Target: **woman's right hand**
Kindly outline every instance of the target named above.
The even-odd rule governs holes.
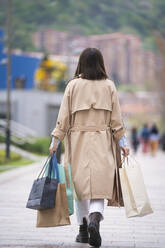
[[[121,147],[122,153],[123,151],[123,156],[126,157],[129,155],[130,149],[127,147]]]
[[[50,156],[51,155],[52,155],[54,151],[55,153],[57,149],[54,145],[53,147],[49,147]]]

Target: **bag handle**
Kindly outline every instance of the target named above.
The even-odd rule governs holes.
[[[129,165],[128,155],[127,157],[123,156],[121,160],[122,168],[126,168],[125,167],[126,164]],[[130,156],[130,155],[129,154],[129,156]]]
[[[43,175],[48,165],[48,161],[49,161],[51,157],[50,154],[47,158],[45,163],[44,164],[44,165],[41,170],[37,178],[38,180],[40,176],[42,173],[42,178],[43,176]]]
[[[51,177],[51,173],[53,170],[53,177],[55,177],[55,171],[56,173],[57,180],[58,182],[60,181],[59,178],[59,174],[57,160],[55,152],[54,151],[53,155],[49,155],[47,158],[45,163],[44,164],[44,165],[41,170],[37,178],[37,181],[42,174],[42,178],[43,176],[48,166],[49,166],[48,175],[48,177],[52,178]]]
[[[136,160],[134,156],[130,155],[129,156],[129,160],[132,161],[131,166],[133,166],[134,168],[135,164],[139,166],[139,162]],[[128,163],[128,165],[129,165],[129,164]]]
[[[138,166],[140,164],[138,162],[135,158],[135,157],[129,154],[129,156],[125,157],[123,155],[122,162],[122,167],[125,168],[126,166],[129,167],[133,167],[133,163],[132,162],[130,166],[129,160],[130,161],[133,161],[135,165],[135,162]]]
[[[52,156],[51,156],[49,165],[48,176],[49,177],[51,178],[51,173],[53,170],[53,177],[55,177],[55,171],[56,173],[57,181],[59,182],[60,181],[59,178],[59,173],[57,161],[56,154],[54,151]]]

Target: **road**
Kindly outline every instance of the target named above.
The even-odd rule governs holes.
[[[36,211],[25,208],[26,203],[31,186],[33,181],[37,176],[41,166],[41,162],[35,164],[16,169],[6,172],[0,174],[0,247],[10,247],[14,248],[23,247],[41,247],[46,248],[65,247],[88,247],[88,244],[78,244],[74,242],[78,229],[75,216],[74,214],[71,218],[71,226],[48,228],[36,228]],[[101,233],[103,241],[102,247],[117,248],[152,248],[165,248],[165,154],[159,152],[158,156],[153,158],[148,153],[145,157],[139,154],[136,157],[140,164],[143,172],[144,178],[148,193],[154,213],[145,217],[128,219],[125,215],[124,208],[105,207],[105,219],[101,224]]]

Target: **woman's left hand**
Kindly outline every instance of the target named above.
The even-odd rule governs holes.
[[[123,152],[124,157],[127,157],[129,154],[130,149],[127,147],[121,147],[121,149]]]

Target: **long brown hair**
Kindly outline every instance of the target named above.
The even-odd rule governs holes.
[[[98,49],[94,48],[86,48],[80,55],[77,67],[75,74],[75,78],[80,77],[84,79],[93,80],[99,80],[108,78],[108,76],[107,76],[104,64],[104,60],[102,55],[100,51]]]

